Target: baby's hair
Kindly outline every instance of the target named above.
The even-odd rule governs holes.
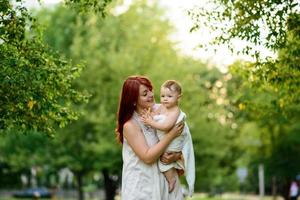
[[[175,91],[179,93],[177,94],[181,94],[182,92],[182,88],[179,82],[174,80],[168,80],[164,82],[161,87],[164,87],[170,89],[171,91]]]

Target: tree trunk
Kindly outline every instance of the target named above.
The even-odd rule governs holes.
[[[287,178],[286,178],[282,180],[282,184],[281,188],[282,186],[281,193],[282,197],[286,200],[289,200],[290,199],[289,194],[290,183],[291,181]]]
[[[78,200],[84,200],[84,194],[82,189],[83,183],[83,175],[85,175],[81,172],[78,172],[74,173],[76,177],[77,184]]]
[[[117,181],[113,180],[109,175],[109,173],[107,169],[103,169],[102,172],[104,179],[104,184],[105,194],[106,200],[114,200],[114,198],[116,194],[117,185]]]

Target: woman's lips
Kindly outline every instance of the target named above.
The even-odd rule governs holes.
[[[155,99],[150,99],[146,102],[152,103],[154,100]]]

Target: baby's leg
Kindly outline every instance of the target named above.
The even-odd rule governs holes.
[[[168,182],[169,190],[169,192],[172,192],[174,190],[176,181],[176,173],[177,173],[175,168],[173,168],[169,169],[170,170],[164,172],[164,174]]]

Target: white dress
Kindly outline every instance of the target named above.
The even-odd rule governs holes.
[[[186,134],[184,131],[181,135],[172,140],[172,141],[169,145],[166,150],[166,152],[181,152],[183,148],[186,135]],[[183,170],[185,169],[184,166],[183,160],[179,160],[177,161],[169,164],[165,164],[160,161],[158,163],[159,168],[161,172],[163,172],[167,171],[172,168]],[[160,123],[162,123],[165,121],[167,116],[163,114],[159,114],[159,115],[152,116],[154,120]],[[178,123],[186,118],[186,114],[184,112],[180,111],[180,113],[176,121],[176,123]],[[157,135],[159,139],[160,140],[162,140],[164,138],[166,133],[163,131],[157,130]]]
[[[157,162],[150,164],[146,164],[141,160],[139,158],[128,144],[124,137],[122,153],[123,161],[122,182],[121,199],[124,200],[183,200],[183,196],[182,191],[178,177],[176,182],[175,189],[170,194],[168,191],[168,183],[163,174],[159,171],[158,167]],[[146,126],[141,122],[137,114],[138,113],[134,113],[133,118],[139,125],[145,137],[147,143],[149,147],[153,146],[159,141],[154,129]]]

